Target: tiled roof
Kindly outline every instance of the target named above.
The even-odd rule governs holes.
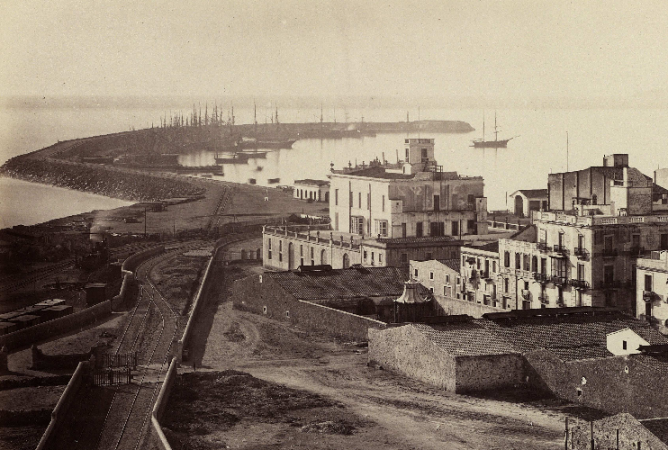
[[[480,320],[476,320],[466,323],[461,323],[446,325],[432,325],[416,324],[412,325],[429,340],[453,355],[465,356],[482,355],[498,355],[512,353],[517,353],[513,347],[482,324]]]
[[[531,190],[521,190],[517,191],[520,192],[528,198],[547,198],[548,193],[548,189],[535,189]]]
[[[453,258],[451,259],[447,259],[437,260],[441,263],[460,274],[461,265],[461,261],[460,258]]]
[[[366,267],[314,272],[284,272],[268,273],[264,275],[275,280],[280,286],[297,299],[306,300],[337,299],[367,297],[393,297],[398,298],[404,291],[405,272],[399,268],[391,267]]]
[[[533,242],[537,242],[537,229],[535,225],[530,225],[521,229],[517,232],[515,234],[511,235],[509,239],[518,241]]]
[[[447,325],[415,325],[416,329],[445,350],[455,355],[476,355],[527,352],[544,349],[549,351],[559,358],[565,361],[613,356],[607,349],[607,334],[623,329],[629,328],[648,341],[655,344],[668,343],[668,339],[645,323],[630,317],[620,314],[615,319],[598,316],[580,316],[553,320],[545,317],[528,320],[519,320],[500,324],[488,319],[477,319],[468,323]],[[649,363],[650,359],[658,361],[664,368],[668,368],[668,363],[660,361],[643,355],[643,361]]]

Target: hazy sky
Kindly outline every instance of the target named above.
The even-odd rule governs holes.
[[[668,10],[667,1],[450,1],[315,1],[311,0],[247,1],[49,0],[1,0],[0,5],[0,95],[195,95],[332,96],[336,95],[518,97],[568,96],[573,97],[613,96],[628,97],[657,90],[665,94],[668,78]]]

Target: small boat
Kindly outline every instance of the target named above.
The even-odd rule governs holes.
[[[247,163],[251,157],[251,153],[238,152],[234,152],[231,157],[219,157],[217,152],[215,156],[215,160],[216,164],[240,164]]]
[[[268,184],[278,184],[280,182],[280,178],[270,178],[272,179],[268,179]]]
[[[252,138],[250,139],[243,139],[237,142],[237,148],[242,149],[253,149],[257,148],[276,149],[287,149],[292,148],[292,146],[296,141],[296,139],[278,140],[271,139],[267,140],[257,139]]]
[[[256,184],[256,180],[255,178],[251,178],[248,180],[249,184],[254,185]]]
[[[513,137],[503,140],[498,140],[498,129],[496,117],[496,111],[495,113],[495,121],[494,130],[495,138],[493,141],[489,140],[485,140],[485,126],[484,113],[483,116],[483,132],[482,139],[472,140],[472,147],[477,148],[506,148],[508,143]]]

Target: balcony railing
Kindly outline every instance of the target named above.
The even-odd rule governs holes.
[[[568,256],[568,249],[562,245],[556,244],[555,244],[552,249],[554,253],[556,253],[561,256],[564,256],[562,257]]]
[[[536,246],[537,246],[538,250],[542,252],[548,252],[550,249],[549,245],[546,243],[542,242],[538,242]]]
[[[549,298],[546,296],[539,296],[538,298],[542,305],[543,304],[549,304]]]
[[[533,275],[534,280],[535,280],[540,283],[547,283],[550,279],[547,275],[539,272],[534,272]]]
[[[603,249],[602,254],[602,256],[607,257],[615,257],[619,254],[618,253],[617,249],[613,249]]]
[[[643,247],[635,246],[633,247],[631,247],[629,252],[631,256],[637,256],[641,255],[644,251]]]
[[[570,280],[570,285],[576,289],[583,290],[589,289],[589,283],[585,280],[574,279]]]
[[[553,284],[561,286],[564,286],[568,284],[568,278],[563,276],[552,276],[551,281]]]
[[[588,260],[589,258],[589,253],[587,249],[579,247],[574,248],[574,255],[580,260]]]
[[[649,291],[645,290],[644,292],[643,290],[643,300],[646,302],[650,302],[659,298],[659,296],[655,293],[653,291]]]

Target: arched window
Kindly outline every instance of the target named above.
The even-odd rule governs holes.
[[[531,271],[533,272],[537,272],[537,257],[535,256],[533,256],[531,262]]]
[[[349,257],[346,253],[345,255],[344,253],[342,263],[344,269],[349,268],[350,266],[350,262]]]
[[[324,248],[321,252],[321,264],[323,265],[327,264],[326,251]]]

